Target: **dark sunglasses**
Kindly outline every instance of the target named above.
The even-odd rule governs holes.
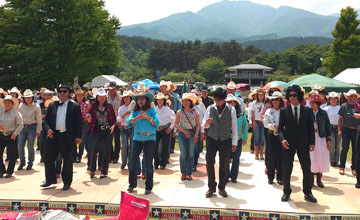
[[[57,92],[62,93],[68,93],[68,90],[60,90]]]
[[[289,97],[297,97],[297,94],[289,94]]]

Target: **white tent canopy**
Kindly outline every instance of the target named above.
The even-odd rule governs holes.
[[[115,76],[113,75],[101,75],[96,77],[95,77],[92,81],[85,84],[84,83],[84,87],[90,88],[97,87],[103,87],[105,83],[109,83],[114,81],[119,86],[126,86],[127,84],[127,83],[121,80]]]
[[[347,69],[346,69],[342,72],[338,74],[338,75],[333,78],[335,79],[344,82],[352,84],[360,85],[360,68],[349,68]]]

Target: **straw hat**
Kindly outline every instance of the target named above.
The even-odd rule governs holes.
[[[249,99],[253,99],[253,95],[255,95],[257,90],[253,90],[253,92],[252,90],[248,96]]]
[[[229,89],[236,89],[237,87],[235,83],[233,82],[235,81],[231,81],[227,84],[226,88]]]
[[[46,88],[42,87],[38,93],[39,94],[41,95],[42,94],[47,90]]]
[[[196,93],[191,93],[195,99],[198,103],[202,102],[202,97],[201,99],[200,94],[198,95],[194,94]]]
[[[43,93],[43,95],[48,94],[54,95],[53,94],[53,92],[47,89],[47,91],[46,89]]]
[[[170,97],[168,95],[164,95],[164,94],[160,92],[160,94],[159,92],[156,96],[155,94],[155,99],[167,99]]]
[[[327,97],[328,98],[338,98],[339,99],[340,98],[340,94],[337,93],[333,91],[329,93]]]
[[[123,92],[122,98],[127,97],[129,96],[130,98],[133,94],[134,93],[130,90],[127,90]]]
[[[97,89],[95,96],[95,97],[100,96],[107,96],[107,93],[104,88],[101,88]]]
[[[284,91],[284,87],[275,83],[276,82],[271,82],[269,88],[269,90],[273,89],[277,89],[281,91],[279,92],[283,92]]]
[[[321,91],[325,89],[325,87],[324,87],[319,84],[315,84],[315,85],[311,87],[312,90]]]
[[[8,100],[13,102],[13,109],[17,108],[19,106],[19,102],[17,98],[15,98],[10,95],[6,95],[4,99],[0,99],[0,104],[3,108],[4,106],[4,101]]]
[[[273,92],[272,96],[267,97],[270,99],[279,99],[277,98],[283,99],[284,97],[281,92],[277,91]]]
[[[348,97],[354,95],[356,95],[358,99],[359,97],[359,95],[355,89],[351,89],[346,93],[343,94]]]
[[[85,93],[82,89],[78,89],[77,91],[76,89],[75,96],[78,95],[85,95]]]
[[[14,87],[9,91],[8,92],[9,94],[13,93],[17,93],[19,99],[20,97],[21,99],[21,92],[16,88],[18,87]]]
[[[259,89],[255,91],[257,92],[255,93],[260,94],[265,94],[265,90],[262,88]]]
[[[306,99],[310,99],[310,96],[313,95],[319,95],[319,92],[317,90],[313,90],[308,93],[304,95],[305,100]]]
[[[148,86],[146,87],[144,82],[140,82],[137,87],[137,89],[136,87],[137,92],[148,92],[146,91],[150,89],[150,87]]]
[[[29,89],[26,89],[24,92],[23,97],[26,97],[24,98],[29,97],[34,97],[34,96],[33,92]]]
[[[177,85],[176,84],[171,82],[172,81],[168,81],[168,82],[171,88],[172,86],[174,91],[177,89]]]
[[[196,94],[190,93],[183,93],[182,97],[183,98],[178,100],[181,102],[186,99],[190,100],[194,105],[195,105],[195,104],[197,100],[194,95]]]
[[[8,93],[1,88],[0,89],[0,94],[3,94],[5,97]]]
[[[166,92],[167,91],[170,89],[170,82],[167,82],[163,80],[161,80],[159,86],[159,87],[163,86],[167,86]]]
[[[241,104],[238,98],[232,94],[228,94],[226,100],[225,99],[226,102],[231,101],[236,101],[240,106]]]

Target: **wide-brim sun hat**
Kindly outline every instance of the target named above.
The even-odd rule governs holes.
[[[152,102],[154,101],[154,96],[151,94],[147,92],[141,91],[142,92],[137,92],[133,94],[132,99],[136,102],[138,97],[147,97],[151,103]]]
[[[163,80],[161,80],[159,86],[158,84],[159,87],[163,86],[167,86],[166,92],[167,91],[170,89],[170,82],[167,82]]]
[[[0,89],[0,94],[3,94],[5,97],[8,93],[6,91],[1,88]]]
[[[107,96],[107,93],[104,88],[101,88],[97,89],[95,96],[95,97],[100,96]]]
[[[127,97],[132,97],[133,93],[134,94],[131,90],[127,90],[123,92],[122,98]]]
[[[270,100],[275,99],[279,99],[277,98],[282,99],[284,99],[284,97],[281,92],[277,91],[273,92],[272,96],[268,96],[268,97]]]
[[[8,100],[13,102],[13,108],[17,108],[19,105],[19,101],[18,99],[13,97],[10,95],[6,95],[5,98],[1,99],[0,100],[0,104],[2,107],[6,107],[4,105],[4,101]]]
[[[159,93],[155,95],[155,99],[167,99],[170,97],[168,95],[164,95],[164,94],[160,92],[161,93]]]
[[[26,89],[24,92],[23,97],[27,98],[30,97],[34,97],[34,96],[33,92],[29,89]]]
[[[183,93],[182,98],[178,100],[182,103],[184,99],[185,100],[187,99],[189,100],[195,105],[197,101],[197,99],[194,95],[196,94],[190,93]]]
[[[240,105],[241,105],[240,101],[237,97],[232,94],[228,94],[225,100],[226,102],[231,101],[235,101]]]
[[[253,96],[256,95],[256,90],[254,90],[250,92],[248,96],[249,99],[253,99]]]
[[[281,92],[285,91],[284,90],[284,87],[280,85],[276,84],[278,83],[272,82],[271,81],[269,88],[269,90],[273,89],[277,89]]]
[[[18,87],[13,87],[9,92],[8,90],[8,94],[15,93],[17,93],[18,97],[16,98],[21,98],[21,92],[16,88]]]
[[[226,88],[229,89],[236,89],[237,88],[236,84],[232,81],[231,81],[227,84]]]
[[[346,93],[343,94],[348,97],[354,95],[356,95],[358,99],[359,97],[359,95],[355,89],[351,89]]]
[[[333,91],[331,92],[327,95],[328,100],[330,98],[338,98],[339,99],[340,98],[340,94],[336,93],[338,92]]]

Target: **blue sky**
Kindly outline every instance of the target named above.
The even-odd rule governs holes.
[[[220,0],[105,0],[107,10],[112,14],[116,16],[120,19],[122,26],[146,22],[150,22],[170,15],[176,13],[189,11],[196,12],[207,5],[222,1]],[[268,5],[277,8],[284,5],[303,9],[320,14],[327,15],[333,13],[339,13],[342,7],[351,6],[355,8],[360,8],[360,0],[250,0],[259,4]],[[0,5],[4,4],[5,0],[0,0]]]

